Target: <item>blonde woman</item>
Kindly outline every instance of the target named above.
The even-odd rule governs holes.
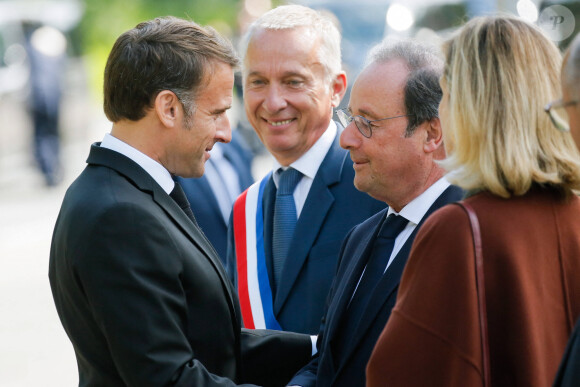
[[[580,201],[573,191],[580,189],[580,171],[579,156],[569,133],[556,130],[543,110],[544,104],[560,95],[558,77],[561,60],[559,51],[537,28],[519,19],[508,17],[486,17],[472,20],[444,45],[446,67],[441,82],[443,97],[439,110],[448,158],[442,163],[450,171],[449,180],[470,192],[465,200],[476,212],[481,229],[492,386],[549,386],[553,381],[569,335],[580,312]],[[375,348],[367,369],[367,386],[483,386],[482,350],[475,271],[473,238],[467,214],[458,205],[449,205],[432,214],[419,232],[403,275],[395,308]]]

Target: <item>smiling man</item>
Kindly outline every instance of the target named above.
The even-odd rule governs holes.
[[[443,134],[437,110],[442,94],[439,84],[443,63],[432,48],[408,39],[393,43],[383,43],[372,50],[365,66],[353,86],[348,109],[339,111],[339,116],[345,127],[340,139],[341,146],[349,150],[355,173],[354,183],[357,188],[390,206],[357,226],[347,236],[341,250],[338,270],[328,298],[329,303],[318,337],[318,352],[315,358],[292,379],[289,384],[299,386],[336,386],[353,387],[365,385],[365,368],[373,348],[389,317],[396,300],[399,281],[417,231],[429,214],[448,203],[462,198],[462,190],[449,184],[444,177],[444,171],[436,162],[444,158]]]
[[[339,146],[340,130],[332,119],[333,109],[338,106],[346,90],[346,77],[341,68],[340,34],[329,19],[307,7],[292,5],[278,7],[265,14],[251,25],[244,39],[242,66],[246,115],[264,145],[274,158],[274,165],[271,173],[240,196],[234,207],[233,218],[229,228],[228,273],[237,283],[245,326],[250,327],[265,327],[312,334],[318,332],[327,294],[335,272],[339,249],[343,239],[350,228],[383,208],[384,204],[356,190],[353,184],[354,172],[346,151]]]
[[[110,54],[105,69],[104,108],[113,128],[101,142],[92,145],[85,169],[67,191],[55,226],[50,255],[49,277],[56,307],[63,326],[75,349],[81,386],[234,386],[237,381],[269,386],[283,385],[297,369],[308,361],[312,352],[310,336],[279,332],[242,330],[238,299],[217,254],[198,226],[181,188],[171,176],[201,177],[210,151],[217,142],[229,142],[231,133],[226,111],[231,107],[234,73],[238,59],[231,45],[214,30],[189,21],[168,17],[145,22],[119,36]]]

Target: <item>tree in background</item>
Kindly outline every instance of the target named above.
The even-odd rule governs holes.
[[[95,95],[100,99],[102,98],[102,80],[106,59],[113,44],[119,35],[132,28],[140,22],[160,16],[170,15],[194,21],[203,25],[211,25],[224,35],[233,38],[237,33],[237,16],[240,9],[240,0],[214,0],[210,1],[192,0],[172,0],[168,1],[150,0],[85,0],[85,12],[78,31],[81,37],[81,48],[83,55],[87,58],[86,64],[89,75],[91,86]]]

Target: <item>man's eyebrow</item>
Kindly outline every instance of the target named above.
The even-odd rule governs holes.
[[[212,114],[220,114],[228,110],[233,106],[231,105],[226,106],[228,107],[220,108],[216,109],[212,111],[209,112]]]
[[[283,73],[282,74],[281,76],[282,78],[294,76],[302,78],[303,78],[307,77],[303,74],[299,72],[295,71],[287,71]],[[257,71],[252,71],[247,74],[247,78],[248,77],[256,76],[259,77],[263,76],[261,72]]]
[[[377,115],[364,109],[359,109],[360,116],[361,115],[365,115],[363,116],[370,117],[372,119],[377,119]]]
[[[253,72],[249,72],[247,75],[247,77],[256,76],[261,76],[261,74],[257,71],[251,71]]]

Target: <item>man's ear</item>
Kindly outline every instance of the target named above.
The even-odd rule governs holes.
[[[331,103],[332,107],[337,107],[340,103],[346,92],[347,88],[347,82],[346,73],[343,71],[336,75],[332,82],[331,89],[332,95],[331,99]]]
[[[435,117],[430,120],[426,122],[426,136],[424,144],[424,151],[427,153],[432,153],[436,151],[440,148],[442,148],[443,140],[443,136],[441,124],[439,117]]]
[[[154,109],[159,119],[164,126],[169,127],[174,127],[176,124],[180,114],[182,106],[177,97],[172,91],[167,90],[163,90],[157,94],[154,103]]]

